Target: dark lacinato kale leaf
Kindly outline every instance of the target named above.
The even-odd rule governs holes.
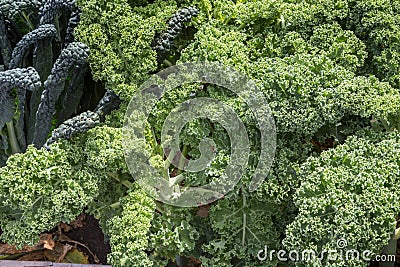
[[[65,10],[72,12],[76,9],[75,0],[47,0],[39,10],[40,22],[41,25],[45,24],[54,23],[54,20],[59,13]]]
[[[76,10],[72,12],[70,19],[69,19],[66,31],[66,36],[64,42],[64,47],[65,47],[70,43],[74,41],[74,30],[78,25],[80,21],[80,16],[81,18],[82,11],[78,9],[76,9]]]
[[[61,101],[61,106],[58,115],[58,122],[62,122],[68,119],[72,116],[77,113],[77,111],[80,107],[80,101],[84,95],[85,87],[85,76],[89,70],[89,66],[85,65],[80,68],[70,80],[68,86],[65,90],[65,92]]]
[[[31,68],[26,69],[16,69],[0,72],[0,129],[4,127],[5,123],[11,121],[14,115],[16,109],[15,105],[16,101],[16,97],[18,97],[18,101],[23,101],[26,90],[33,91],[41,85],[39,77],[35,69]],[[17,91],[12,92],[15,87]],[[15,94],[13,97],[13,93]]]
[[[104,121],[105,117],[105,115],[109,114],[112,111],[118,109],[121,103],[121,102],[120,98],[116,95],[114,91],[111,90],[107,90],[106,94],[104,96],[100,101],[98,105],[95,110],[96,113],[99,114],[101,120]]]
[[[74,30],[79,23],[81,14],[81,10],[77,7],[74,0],[66,0],[68,1],[60,0],[47,0],[42,6],[39,11],[40,21],[40,25],[51,23],[58,23],[58,16],[64,12],[66,12],[70,14],[67,25],[66,26],[66,30],[65,37],[63,41],[63,47],[67,47],[71,43],[74,41]]]
[[[70,139],[74,135],[85,132],[95,127],[101,123],[99,122],[104,122],[105,116],[114,110],[118,108],[121,102],[118,96],[112,91],[108,90],[104,96],[100,101],[94,112],[88,111],[83,113],[64,122],[56,129],[52,132],[52,136],[46,141],[45,147],[49,149],[49,146],[54,143],[61,139]]]
[[[87,46],[78,42],[70,44],[66,49],[64,49],[54,65],[50,75],[44,83],[44,89],[39,107],[36,115],[36,119],[33,143],[36,147],[40,147],[44,145],[50,133],[52,125],[53,116],[56,111],[56,103],[65,87],[66,80],[72,70],[72,76],[79,71],[80,68],[86,64],[86,60],[88,56],[89,50]]]
[[[191,20],[193,16],[197,16],[199,13],[198,9],[194,7],[190,7],[186,8],[181,8],[168,22],[168,29],[155,39],[154,49],[156,50],[158,54],[163,54],[171,50],[172,45],[174,40],[176,39],[183,29],[185,23]]]
[[[39,41],[50,38],[50,39],[56,36],[57,30],[53,24],[43,24],[36,29],[31,32],[27,34],[19,41],[14,49],[12,54],[12,58],[10,62],[9,68],[12,69],[20,67],[23,67],[23,60],[27,53],[29,48],[33,45],[38,43]]]
[[[88,111],[68,120],[63,123],[56,129],[52,132],[52,136],[49,138],[44,146],[49,149],[49,146],[60,139],[69,139],[76,134],[85,132],[90,129],[94,128],[96,126],[100,123],[100,118],[98,114],[94,112]]]
[[[37,8],[35,9],[37,9],[41,7],[46,0],[4,0],[0,1],[0,11],[4,14],[11,19],[14,19],[23,12]]]
[[[11,55],[12,51],[11,44],[7,34],[7,30],[6,19],[0,9],[0,56],[1,54],[3,64],[5,68],[8,68],[8,65],[11,59]]]
[[[24,133],[24,125],[23,120],[25,113],[24,105],[25,101],[26,91],[33,91],[40,87],[41,84],[39,76],[35,69],[31,68],[26,69],[16,69],[0,72],[0,131],[7,124],[7,132],[11,151],[8,151],[8,145],[4,150],[5,154],[12,154],[20,152],[25,149],[26,145]],[[14,128],[14,118],[16,118],[16,123]],[[3,143],[7,141],[3,138]]]

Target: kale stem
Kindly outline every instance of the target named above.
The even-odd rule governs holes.
[[[246,233],[247,221],[246,213],[243,210],[243,225],[242,242],[242,246],[246,245],[245,244]],[[245,209],[247,205],[245,193],[242,186],[241,188],[243,204],[243,209]]]
[[[169,186],[172,187],[177,184],[181,183],[184,179],[185,178],[183,174],[180,174],[174,177],[169,179]]]
[[[110,207],[114,209],[116,209],[120,207],[121,205],[121,203],[119,202],[117,202],[110,205]]]
[[[168,60],[166,58],[163,62],[166,66],[170,67],[174,65]]]
[[[163,150],[162,149],[160,145],[159,147],[157,140],[155,132],[153,127],[149,124],[150,129],[151,131],[153,142],[155,152],[159,153],[161,154]],[[156,150],[157,149],[159,150]]]
[[[123,185],[129,189],[133,188],[132,187],[132,183],[131,182],[127,180],[123,180],[119,179],[119,175],[117,173],[107,172],[107,175],[115,180],[115,181],[119,182]]]
[[[10,141],[10,142],[12,153],[13,154],[21,153],[21,150],[18,143],[14,127],[13,122],[14,121],[9,121],[11,122],[6,123],[9,137]]]
[[[24,12],[26,11],[22,11],[22,15],[25,20],[27,24],[27,27],[28,25],[30,31],[33,31],[35,28],[30,19],[29,20],[29,16]]]
[[[56,28],[57,32],[57,37],[59,41],[62,41],[61,36],[60,25],[59,21],[59,17],[58,16],[55,18],[55,22],[54,24]]]
[[[169,179],[169,173],[168,171],[172,161],[174,157],[174,152],[173,154],[171,150],[170,152],[166,160],[165,159],[164,169],[167,174],[168,177],[165,178]]]
[[[238,27],[238,30],[241,30],[245,28],[247,24],[243,22],[244,23],[240,23],[242,24]]]
[[[107,172],[107,175],[117,181],[120,182],[120,179],[118,178],[118,174],[109,172]]]
[[[123,185],[129,189],[133,188],[132,187],[132,183],[131,182],[127,180],[123,180],[122,183]]]
[[[161,213],[161,214],[165,212],[164,205],[162,202],[156,201],[155,202],[156,206],[156,210]]]
[[[177,175],[181,174],[183,171],[184,166],[186,158],[188,151],[188,147],[185,145],[184,144],[182,151],[182,156],[180,158],[178,166]]]

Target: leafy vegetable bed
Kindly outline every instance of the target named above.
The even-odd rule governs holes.
[[[97,219],[110,247],[106,262],[116,267],[194,265],[211,266],[367,266],[378,256],[395,253],[400,207],[400,81],[399,76],[400,48],[400,1],[378,0],[155,0],[0,0],[0,216],[1,240],[20,249],[38,244],[40,238],[61,223],[71,223],[83,212]],[[183,195],[186,189],[215,182],[225,184],[224,175],[236,150],[231,145],[232,129],[212,119],[201,117],[184,124],[177,143],[182,153],[162,148],[175,136],[162,128],[170,115],[203,98],[211,98],[230,108],[245,128],[249,142],[247,155],[242,178],[231,191],[212,203],[187,208],[168,205],[152,197],[137,181],[157,177],[165,179],[172,200]],[[167,75],[168,67],[190,62],[215,62],[241,73],[253,81],[262,94],[245,97],[205,81],[181,85],[161,95],[150,109],[147,120],[141,113],[126,118],[129,103],[134,96],[156,95],[160,92],[153,86],[142,92],[142,84],[161,71],[160,79],[177,82],[179,77]],[[255,171],[262,160],[264,134],[258,122],[269,118],[252,112],[246,100],[253,98],[269,106],[276,130],[276,148],[271,171],[262,174],[265,179],[254,193],[249,189]],[[275,255],[269,259],[260,257],[266,250],[273,251],[313,251],[320,257],[287,259]],[[370,252],[368,259],[359,257],[347,259],[323,257],[324,251]],[[196,172],[186,171],[191,162],[200,162],[208,157],[214,159]],[[123,127],[128,120],[143,135],[134,132],[127,143]],[[209,113],[218,115],[221,110],[216,106],[206,106]],[[134,168],[125,161],[128,154],[133,162]],[[153,173],[139,167],[152,166]]]

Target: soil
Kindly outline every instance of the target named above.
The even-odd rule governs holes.
[[[17,250],[15,247],[0,242],[0,251],[3,251],[7,255],[13,255],[8,259],[16,260],[39,261],[54,261],[49,256],[66,248],[72,249],[74,247],[83,258],[86,258],[85,263],[95,264],[107,264],[107,256],[111,251],[110,246],[106,240],[97,220],[92,215],[82,214],[77,217],[77,219],[69,224],[62,223],[50,231],[41,235],[41,237],[47,237],[50,242],[46,243],[50,248],[43,247],[40,241],[37,245],[30,247],[25,247],[21,250]],[[60,254],[55,254],[55,260]],[[71,262],[74,263],[83,263],[85,262]],[[0,228],[0,236],[2,232]]]
[[[111,252],[110,246],[106,240],[97,220],[93,216],[84,214],[83,226],[74,228],[73,227],[70,231],[63,233],[68,237],[73,240],[77,241],[86,245],[90,249],[93,254],[95,254],[100,261],[101,264],[107,264],[107,254]],[[90,263],[95,263],[94,259],[90,252],[84,247],[82,249],[87,256],[88,254]]]

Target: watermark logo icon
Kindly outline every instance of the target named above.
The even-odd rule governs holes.
[[[338,239],[337,242],[337,248],[340,249],[346,248],[348,246],[347,241],[346,239]]]
[[[257,87],[253,81],[241,73],[217,63],[198,62],[172,66],[154,75],[142,85],[132,98],[127,110],[123,130],[123,144],[128,167],[132,175],[143,188],[156,199],[164,203],[181,207],[193,207],[208,204],[221,198],[234,188],[243,175],[248,163],[250,150],[249,141],[245,126],[233,108],[216,99],[204,97],[190,99],[182,103],[172,111],[164,122],[161,135],[161,142],[166,159],[171,164],[185,172],[200,172],[209,166],[215,155],[213,139],[206,138],[201,141],[199,147],[201,154],[200,158],[193,160],[185,159],[186,164],[182,167],[181,160],[184,156],[180,148],[179,135],[186,124],[197,118],[206,118],[221,125],[229,135],[231,146],[230,160],[223,175],[206,185],[195,187],[180,186],[180,182],[185,178],[182,174],[174,177],[163,177],[157,169],[152,166],[149,153],[146,152],[146,144],[145,135],[148,118],[157,103],[165,93],[182,85],[193,83],[199,83],[217,85],[233,92],[245,103],[256,119],[260,134],[261,144],[257,167],[253,173],[249,191],[254,191],[260,186],[270,170],[274,157],[276,145],[276,132],[273,116],[264,95]]]

